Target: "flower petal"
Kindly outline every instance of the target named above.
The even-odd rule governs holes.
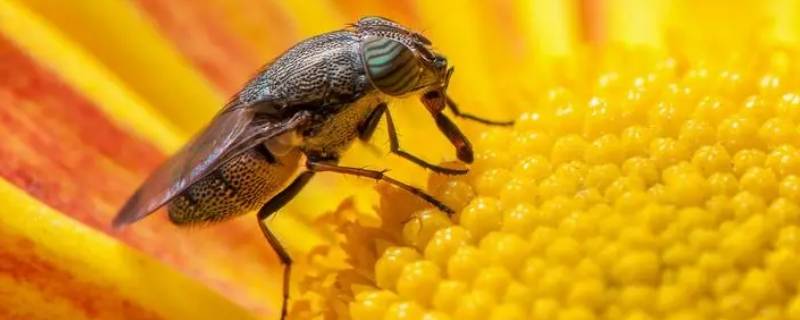
[[[0,296],[0,314],[3,318],[48,319],[93,319],[122,317],[137,319],[250,319],[249,312],[155,260],[149,258],[108,236],[47,207],[8,182],[0,181],[0,199],[4,204],[4,212],[0,217]]]

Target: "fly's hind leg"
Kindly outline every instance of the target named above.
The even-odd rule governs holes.
[[[287,303],[289,298],[290,280],[292,260],[286,250],[267,225],[266,218],[281,208],[297,195],[313,176],[315,172],[307,171],[302,173],[286,188],[267,202],[259,211],[257,216],[260,229],[284,266],[283,285],[283,291],[281,313],[281,319],[284,320],[287,314]]]

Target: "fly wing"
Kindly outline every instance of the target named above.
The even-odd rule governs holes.
[[[264,119],[256,119],[256,106],[242,106],[235,101],[217,115],[209,125],[186,145],[154,171],[128,200],[113,220],[112,225],[116,228],[139,220],[156,210],[227,161],[235,157],[272,137],[295,127],[303,120],[299,114],[284,122],[269,121]]]

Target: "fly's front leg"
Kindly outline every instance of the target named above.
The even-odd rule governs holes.
[[[441,174],[456,175],[462,175],[469,172],[465,169],[455,169],[447,168],[429,163],[420,158],[400,149],[399,141],[394,123],[390,113],[385,103],[381,103],[359,127],[359,137],[363,140],[368,140],[373,135],[379,121],[384,114],[386,115],[388,135],[390,139],[390,148],[391,152],[422,167]]]
[[[302,173],[286,188],[267,202],[259,211],[257,216],[259,227],[270,245],[277,254],[281,262],[284,266],[283,288],[283,292],[281,312],[281,320],[285,319],[287,312],[287,303],[289,298],[290,280],[292,260],[284,247],[271,231],[267,224],[266,218],[284,206],[299,193],[299,192],[310,180],[313,176],[315,172],[307,171]]]
[[[488,125],[506,126],[510,126],[514,124],[514,121],[499,121],[486,119],[481,117],[466,113],[461,112],[456,103],[448,96],[446,98],[446,104],[448,108],[452,111],[455,116],[471,120]]]
[[[391,151],[399,156],[425,168],[429,169],[437,173],[455,175],[462,175],[468,173],[470,170],[462,169],[455,169],[447,168],[431,164],[419,158],[400,149],[399,143],[395,126],[388,108],[385,113],[386,117]]]
[[[370,114],[358,127],[359,139],[365,142],[370,140],[374,133],[380,120],[385,112],[387,111],[387,105],[384,103],[380,103]]]
[[[378,156],[382,155],[382,150],[374,145],[367,142],[370,140],[374,133],[386,108],[386,104],[382,103],[375,108],[365,121],[362,122],[357,128],[359,134],[359,138],[369,149],[373,153]]]
[[[325,171],[370,178],[377,180],[381,180],[407,191],[433,205],[449,215],[456,213],[446,205],[421,189],[404,183],[385,175],[385,171],[370,170],[366,169],[340,166],[334,163],[313,160],[309,159],[306,164],[308,170],[315,172],[321,172]]]

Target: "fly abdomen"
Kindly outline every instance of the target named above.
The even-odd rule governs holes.
[[[274,195],[282,190],[294,174],[297,168],[300,155],[299,151],[292,151],[276,159],[265,149],[261,150],[253,149],[224,164],[214,171],[188,188],[168,204],[167,208],[170,220],[174,223],[180,225],[217,222],[255,210],[259,208]]]

